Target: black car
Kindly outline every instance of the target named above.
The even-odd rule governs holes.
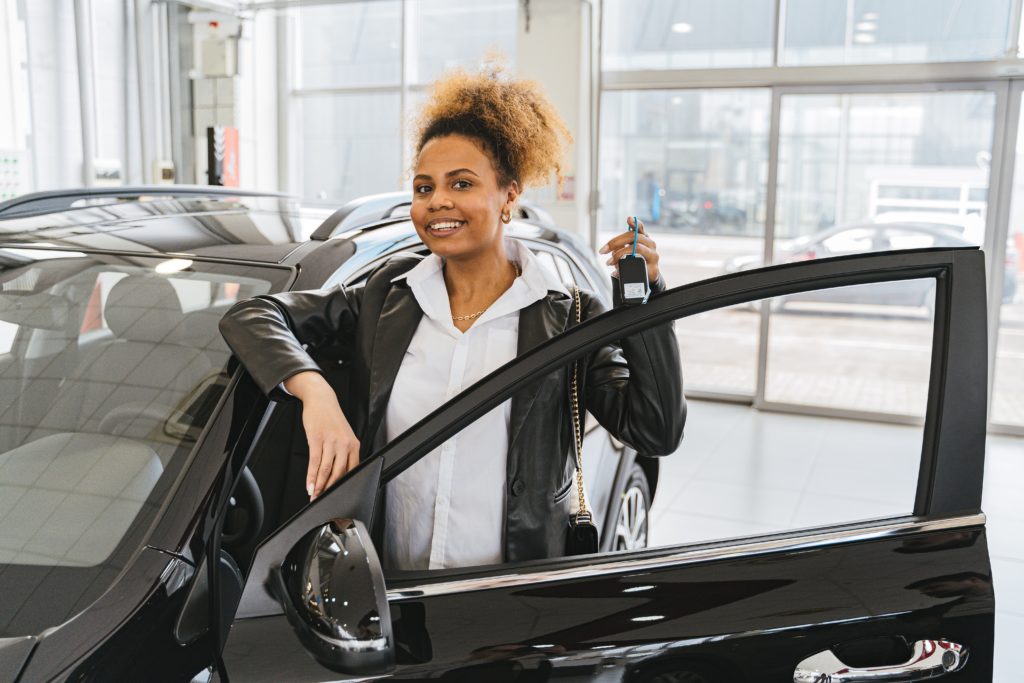
[[[994,602],[981,502],[986,406],[984,263],[978,249],[912,250],[786,264],[686,285],[654,296],[646,305],[615,309],[533,349],[459,394],[366,461],[310,505],[304,498],[305,444],[296,403],[271,403],[231,358],[216,331],[219,317],[235,300],[266,292],[358,283],[374,263],[394,252],[422,249],[398,203],[380,197],[343,207],[301,240],[308,217],[287,198],[170,187],[32,196],[0,205],[0,653],[0,680],[220,680],[312,681],[357,679],[703,681],[821,681],[831,670],[919,677],[946,674],[951,682],[991,679]],[[381,487],[464,426],[589,350],[655,324],[759,298],[824,288],[919,277],[937,281],[936,337],[921,469],[913,515],[695,545],[617,549],[610,511],[604,515],[603,553],[505,565],[384,574],[377,559],[373,536]],[[596,428],[587,434],[588,482],[598,510],[620,510],[631,486],[657,488],[657,470]],[[544,224],[544,216],[528,208],[511,229],[562,274],[606,296],[608,286],[583,243]],[[347,359],[325,348],[315,358],[343,391]]]

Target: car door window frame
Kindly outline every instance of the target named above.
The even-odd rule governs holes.
[[[266,595],[259,599],[253,586],[262,585],[270,570],[306,533],[339,516],[352,516],[372,524],[371,510],[385,485],[451,436],[544,374],[614,339],[634,334],[646,328],[718,308],[815,289],[931,277],[936,279],[935,321],[926,418],[914,511],[909,517],[787,532],[762,538],[721,541],[701,546],[715,552],[746,553],[780,544],[836,542],[869,534],[893,534],[901,530],[984,524],[980,509],[984,462],[987,361],[985,306],[976,305],[985,296],[984,255],[976,247],[862,254],[785,264],[731,274],[677,287],[654,296],[643,306],[618,308],[590,320],[516,358],[450,400],[369,458],[264,542],[257,551],[246,586],[246,596],[263,604],[246,610],[252,616],[274,610]],[[538,581],[537,572],[564,572],[576,567],[598,567],[602,573],[638,570],[702,551],[686,544],[580,558],[554,558],[532,562],[421,573],[426,582],[457,586],[459,577],[499,574],[512,581]],[[416,590],[395,590],[395,599],[412,595]]]

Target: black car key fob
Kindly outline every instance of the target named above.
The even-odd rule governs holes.
[[[622,258],[618,263],[618,275],[621,300],[626,304],[633,305],[646,303],[650,293],[650,288],[646,261],[643,257],[636,254],[637,228],[637,220],[634,216],[632,229],[634,233],[633,253]]]

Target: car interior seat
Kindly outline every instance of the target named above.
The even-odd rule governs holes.
[[[168,279],[155,275],[129,275],[115,283],[109,292],[103,313],[113,338],[84,352],[62,385],[55,401],[30,434],[28,441],[56,433],[80,432],[121,436],[144,441],[159,453],[165,463],[182,440],[179,432],[168,432],[168,424],[187,397],[200,387],[213,368],[203,350],[183,343],[185,317],[176,291]]]

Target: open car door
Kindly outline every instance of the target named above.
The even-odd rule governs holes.
[[[980,508],[984,466],[987,357],[983,253],[972,249],[932,249],[850,256],[769,267],[682,286],[652,297],[646,305],[615,309],[523,355],[454,398],[360,466],[267,539],[256,552],[223,654],[226,672],[237,681],[316,681],[390,678],[477,681],[579,680],[669,682],[855,681],[940,679],[950,681],[991,681],[994,605],[984,519]],[[385,575],[370,537],[382,487],[444,441],[536,379],[602,345],[652,326],[755,300],[835,287],[921,279],[935,281],[935,306],[927,406],[913,508],[900,515],[719,541],[493,566]],[[669,457],[686,457],[686,438],[678,454]]]

